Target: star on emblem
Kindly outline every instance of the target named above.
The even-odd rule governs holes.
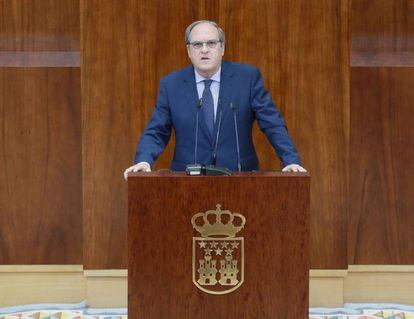
[[[233,249],[237,249],[239,245],[239,243],[237,242],[232,242],[231,245]]]
[[[205,253],[208,255],[210,255],[212,251],[210,248],[206,248],[208,249],[205,249]]]
[[[227,255],[231,255],[233,253],[233,249],[227,249],[225,250]]]
[[[216,255],[221,255],[221,254],[223,250],[219,248],[218,247],[215,251]]]
[[[203,241],[199,243],[201,249],[202,248],[206,248],[206,245],[207,243]]]
[[[221,243],[222,248],[225,248],[226,247],[227,249],[228,243],[229,242],[224,241],[226,242]]]
[[[210,247],[213,248],[217,248],[218,243],[214,241],[210,243]]]

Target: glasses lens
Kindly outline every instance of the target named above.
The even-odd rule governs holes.
[[[212,49],[216,48],[217,44],[221,41],[213,40],[209,40],[211,41],[203,42],[195,42],[191,43],[191,45],[195,50],[199,50],[203,48],[204,44],[205,43],[207,47]]]
[[[217,41],[209,41],[206,43],[209,48],[215,48],[217,44]]]
[[[197,50],[202,48],[203,47],[203,43],[201,42],[194,42],[192,45],[194,49],[198,49]]]

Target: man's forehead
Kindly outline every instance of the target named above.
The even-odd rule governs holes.
[[[194,27],[190,33],[190,38],[193,39],[203,38],[207,37],[209,39],[214,39],[218,36],[218,32],[217,28],[213,25],[208,23],[200,23]]]

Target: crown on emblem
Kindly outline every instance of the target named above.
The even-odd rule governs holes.
[[[204,213],[202,212],[195,214],[192,218],[191,222],[194,228],[200,233],[202,237],[219,236],[231,237],[235,237],[236,233],[240,231],[244,227],[246,220],[244,216],[238,213],[233,213],[228,210],[221,210],[221,204],[216,204],[216,210],[209,210]],[[236,226],[233,222],[236,217],[240,219],[240,225]],[[229,220],[225,223],[222,222],[222,216],[228,215]],[[215,215],[215,220],[211,223],[208,218],[211,215]],[[198,224],[196,223],[202,219],[204,224]]]

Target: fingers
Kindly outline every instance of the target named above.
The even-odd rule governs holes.
[[[298,171],[301,172],[307,172],[307,170],[301,166],[298,165]]]
[[[288,165],[281,170],[284,172],[307,172],[306,169],[305,169],[301,166],[297,164],[291,164],[289,165]]]
[[[152,170],[147,165],[139,163],[140,164],[137,164],[128,168],[124,171],[124,179],[127,180],[128,178],[128,173],[133,172],[149,172]]]
[[[128,178],[128,173],[131,172],[131,171],[133,167],[131,167],[127,168],[124,172],[124,179],[127,180]]]
[[[294,165],[291,164],[286,166],[282,169],[282,172],[292,172],[292,166]]]

